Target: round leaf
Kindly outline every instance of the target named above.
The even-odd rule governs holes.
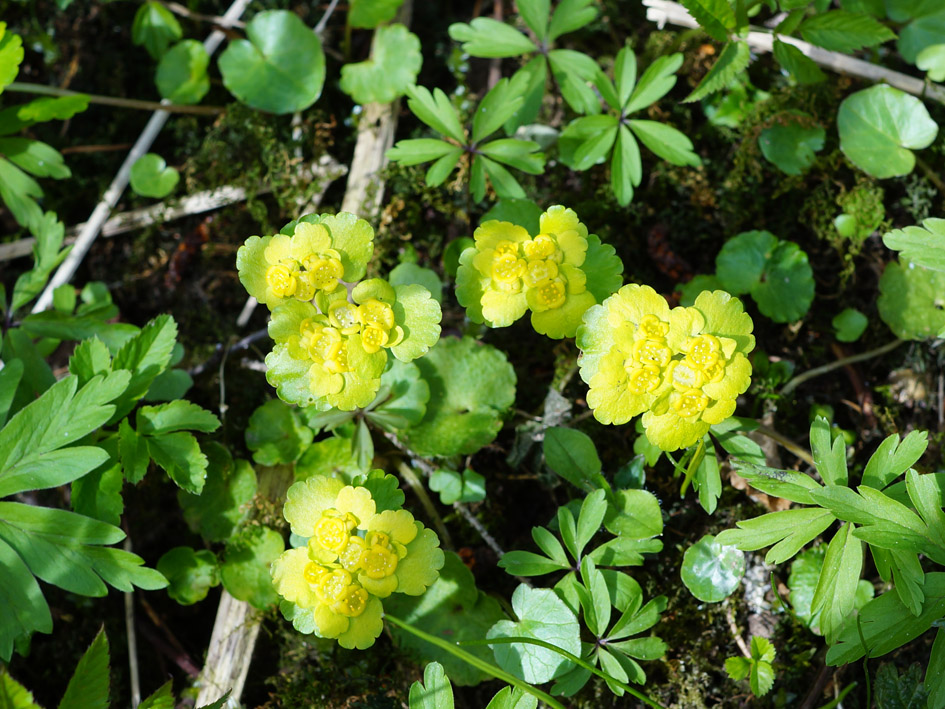
[[[313,104],[321,94],[325,76],[325,59],[319,39],[293,12],[281,10],[259,12],[246,27],[247,40],[237,40],[231,43],[218,60],[225,86],[241,101],[254,108],[279,114],[302,110]]]
[[[926,71],[928,77],[931,81],[940,82],[945,80],[945,44],[935,44],[925,48],[917,55],[916,62],[917,68]]]
[[[173,191],[179,180],[179,174],[177,170],[167,166],[165,160],[160,156],[154,153],[148,153],[135,162],[131,169],[130,176],[130,184],[133,190],[141,196],[157,198],[163,198]]]
[[[379,27],[375,32],[370,59],[362,62],[347,64],[342,67],[340,85],[342,90],[351,96],[356,103],[389,103],[405,93],[407,87],[414,84],[422,64],[420,40],[403,25],[397,24],[386,27]]]
[[[196,551],[189,547],[176,547],[165,553],[157,562],[157,570],[167,578],[169,583],[167,590],[170,597],[182,605],[191,605],[204,599],[210,589],[220,583],[219,570],[216,557],[211,551],[206,550]]]
[[[765,158],[785,173],[791,175],[799,175],[813,165],[815,153],[820,151],[824,146],[825,130],[820,126],[805,126],[798,122],[788,122],[783,124],[777,124],[762,131],[759,137],[759,145]]]
[[[863,313],[854,308],[847,308],[833,318],[832,324],[836,332],[837,339],[842,342],[853,342],[857,340],[865,330],[868,324],[868,319]]]
[[[879,85],[852,94],[841,103],[837,118],[841,150],[857,166],[874,177],[885,178],[909,174],[914,168],[915,158],[911,150],[925,148],[933,142],[938,132],[938,126],[930,116],[921,100],[889,86]]]
[[[733,546],[724,546],[717,543],[713,535],[705,535],[685,552],[681,569],[681,579],[692,594],[701,601],[714,603],[722,601],[736,589],[745,571],[744,553]]]
[[[945,326],[945,273],[930,270],[909,262],[898,263],[894,262],[887,265],[879,282],[880,296],[877,302],[880,316],[898,338],[919,340],[938,336]]]
[[[574,612],[550,589],[534,589],[523,584],[518,586],[512,597],[512,607],[519,621],[504,620],[498,622],[488,631],[487,638],[516,637],[527,637],[545,641],[575,655],[581,655],[580,626]],[[512,644],[493,645],[496,661],[504,670],[533,684],[544,683],[564,673],[572,667],[571,663],[554,651],[533,644]]]
[[[180,42],[163,55],[157,68],[156,79],[157,87],[162,97],[178,104],[190,105],[199,103],[209,90],[210,84],[207,72],[209,57],[202,43],[191,39]]]
[[[144,45],[151,56],[156,59],[160,58],[166,51],[170,44],[180,39],[182,35],[182,30],[180,24],[171,12],[158,2],[151,0],[139,6],[134,18],[132,28],[132,42],[137,45]]]

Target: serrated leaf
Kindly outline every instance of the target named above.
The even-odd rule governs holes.
[[[735,29],[737,23],[733,7],[725,0],[680,0],[682,4],[705,31],[714,39],[720,42],[725,42],[730,32]]]
[[[193,494],[200,494],[204,486],[207,464],[207,458],[201,451],[196,439],[192,434],[185,432],[173,432],[146,438],[150,456],[180,488]]]
[[[178,400],[156,406],[144,406],[138,410],[136,416],[137,430],[141,435],[150,436],[184,430],[207,432],[214,432],[220,425],[220,421],[214,414],[191,402],[183,400]]]
[[[15,80],[21,63],[24,57],[24,51],[22,45],[22,40],[20,36],[8,31],[6,23],[2,22],[0,26],[0,94],[11,83]]]
[[[109,644],[103,628],[98,633],[90,646],[78,663],[59,705],[59,709],[106,709],[109,705]]]
[[[169,680],[150,695],[144,698],[138,706],[138,709],[174,709],[176,702],[173,692],[173,680]]]
[[[302,424],[296,408],[288,405],[277,399],[271,399],[254,411],[245,432],[247,446],[253,453],[254,462],[264,465],[271,465],[294,463],[311,444],[314,436],[313,431]]]
[[[220,542],[231,538],[240,525],[248,518],[252,510],[252,502],[257,490],[257,476],[251,465],[245,460],[233,460],[228,450],[218,443],[210,442],[205,447],[208,464],[205,485],[200,497],[181,490],[177,494],[187,524],[209,541]]]
[[[831,51],[852,53],[864,47],[874,46],[897,37],[894,33],[871,16],[863,14],[856,14],[843,10],[830,10],[830,11],[818,13],[805,19],[797,29],[806,41]]]
[[[723,49],[718,59],[697,87],[685,98],[683,102],[694,102],[726,87],[735,76],[747,68],[751,59],[750,50],[746,42],[740,41],[730,41]]]
[[[887,232],[883,235],[883,241],[887,248],[901,252],[901,259],[940,272],[945,272],[945,219],[930,218],[923,221],[921,226],[911,226]]]
[[[28,691],[25,687],[10,676],[6,667],[3,667],[0,671],[0,706],[4,709],[42,709],[34,700],[32,693]]]

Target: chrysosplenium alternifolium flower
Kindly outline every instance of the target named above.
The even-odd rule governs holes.
[[[701,292],[692,307],[670,308],[666,301],[649,286],[628,285],[584,314],[584,323],[577,333],[577,343],[582,352],[579,372],[590,388],[587,399],[598,421],[622,425],[640,413],[647,438],[661,449],[670,451],[689,446],[701,439],[712,424],[720,423],[734,413],[737,398],[750,384],[751,366],[746,356],[754,348],[753,324],[739,300],[723,291]]]
[[[272,563],[271,572],[275,589],[284,598],[283,611],[295,619],[306,614],[313,632],[321,637],[336,638],[343,647],[363,649],[372,645],[382,630],[382,599],[395,592],[419,596],[436,580],[445,560],[436,534],[415,520],[410,512],[401,509],[378,512],[368,488],[347,486],[335,478],[319,476],[293,484],[288,491],[284,514],[295,534],[308,539],[307,546],[286,551]]]
[[[559,205],[551,207],[540,217],[540,233],[533,237],[522,227],[508,222],[488,221],[480,225],[474,233],[475,245],[462,253],[457,274],[457,300],[466,308],[469,319],[495,327],[509,326],[531,309],[531,321],[536,331],[554,338],[573,337],[583,314],[597,300],[587,287],[587,276],[582,268],[588,253],[588,231],[572,210]]]
[[[278,236],[250,237],[236,255],[240,278],[250,294],[273,310],[268,332],[276,344],[266,359],[268,379],[285,402],[325,409],[351,410],[369,405],[377,394],[389,352],[405,363],[425,354],[439,337],[441,309],[426,288],[416,284],[392,286],[381,278],[354,283],[363,277],[373,251],[373,231],[368,223],[348,213],[333,215],[309,215],[286,226]]]

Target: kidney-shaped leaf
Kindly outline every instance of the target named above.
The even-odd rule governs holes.
[[[707,602],[719,602],[731,594],[737,587],[745,571],[744,553],[733,546],[724,546],[718,543],[713,535],[706,535],[685,552],[681,569],[681,575],[683,582],[693,595],[700,600]]]
[[[925,148],[933,142],[938,132],[938,126],[930,116],[922,101],[890,86],[878,85],[851,95],[842,102],[837,116],[841,150],[857,166],[876,178],[885,178],[909,174],[914,167],[915,158],[911,150]]]
[[[316,101],[321,93],[325,77],[325,59],[319,39],[294,13],[282,9],[258,13],[246,27],[248,40],[233,41],[218,60],[225,86],[241,101],[254,108],[278,114],[284,114],[305,109]]]

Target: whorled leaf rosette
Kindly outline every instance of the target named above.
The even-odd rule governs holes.
[[[584,314],[584,323],[578,331],[577,343],[582,352],[579,372],[589,387],[587,402],[602,423],[624,424],[639,413],[649,441],[664,450],[671,451],[691,445],[703,437],[711,425],[720,423],[734,413],[737,396],[748,389],[752,369],[746,355],[754,348],[753,324],[739,300],[723,291],[701,292],[692,307],[670,309],[666,301],[649,286],[628,285]]]
[[[348,212],[335,215],[308,215],[290,223],[274,236],[251,236],[237,252],[237,265],[240,279],[249,294],[271,309],[290,301],[310,301],[318,294],[335,292],[340,286],[340,281],[353,282],[362,278],[373,252],[373,230],[367,222]]]
[[[381,632],[383,608],[380,600],[395,592],[418,596],[435,581],[445,561],[437,536],[418,522],[406,510],[388,510],[378,513],[368,488],[347,486],[337,479],[319,476],[293,484],[288,491],[284,514],[295,534],[308,540],[306,546],[286,551],[272,564],[271,571],[275,589],[283,599],[282,609],[299,629],[328,638],[337,638],[343,647],[363,649],[371,645]]]
[[[508,222],[488,221],[480,225],[474,233],[475,244],[461,254],[457,277],[457,297],[472,321],[485,323],[491,327],[509,326],[530,310],[532,324],[536,331],[557,339],[574,336],[583,313],[597,301],[587,285],[588,277],[582,267],[588,256],[588,230],[573,210],[558,205],[550,208],[540,216],[540,233],[533,237],[522,227]],[[618,272],[621,268],[619,259],[608,253],[604,258],[608,281],[612,280],[614,263]],[[594,238],[595,247],[601,246],[598,239]]]
[[[441,309],[425,287],[413,284],[394,287],[380,279],[371,279],[355,285],[349,302],[347,289],[318,293],[314,303],[288,301],[276,307],[269,325],[269,334],[277,344],[267,358],[267,378],[284,401],[326,410],[332,408],[348,411],[369,406],[380,389],[380,379],[388,360],[388,349],[399,361],[410,361],[425,354],[439,338]]]

